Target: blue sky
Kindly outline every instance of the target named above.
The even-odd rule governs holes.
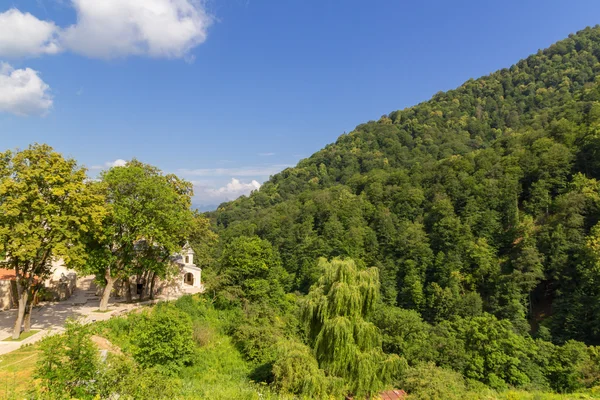
[[[361,123],[426,100],[438,91],[453,89],[469,78],[475,78],[503,68],[587,26],[600,23],[600,3],[596,0],[560,1],[484,1],[328,0],[206,0],[5,0],[0,3],[0,150],[26,146],[33,142],[45,142],[90,168],[90,175],[118,160],[136,158],[188,179],[196,185],[195,205],[212,205],[250,191],[274,173],[305,158]]]

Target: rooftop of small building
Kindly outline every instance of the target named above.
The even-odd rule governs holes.
[[[0,281],[3,280],[15,280],[16,278],[16,274],[14,270],[15,269],[10,269],[0,268]]]

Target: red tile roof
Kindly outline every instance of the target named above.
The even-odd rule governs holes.
[[[0,268],[0,280],[13,280],[17,277],[16,276],[14,269],[8,269]]]
[[[391,390],[384,392],[380,393],[380,398],[383,400],[393,400],[404,399],[407,395],[406,391],[400,390]]]
[[[395,390],[384,391],[386,392],[381,392],[379,395],[379,399],[384,400],[401,400],[406,398],[407,397],[407,393],[403,390],[393,389]],[[354,400],[353,397],[348,396],[347,395],[346,400]]]

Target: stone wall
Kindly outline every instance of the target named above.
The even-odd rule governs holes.
[[[14,281],[8,280],[0,280],[0,310],[7,310],[13,308],[16,304],[13,292],[12,283]]]

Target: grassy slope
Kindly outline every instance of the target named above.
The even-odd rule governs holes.
[[[33,379],[33,374],[38,357],[38,345],[31,345],[22,347],[16,351],[0,356],[0,399],[24,399],[27,392],[31,387]]]
[[[200,349],[197,365],[186,368],[183,374],[184,384],[183,399],[213,399],[217,400],[224,399],[262,399],[281,398],[271,393],[266,387],[262,388],[251,382],[247,376],[250,370],[233,344],[230,337],[217,334],[210,342]]]

